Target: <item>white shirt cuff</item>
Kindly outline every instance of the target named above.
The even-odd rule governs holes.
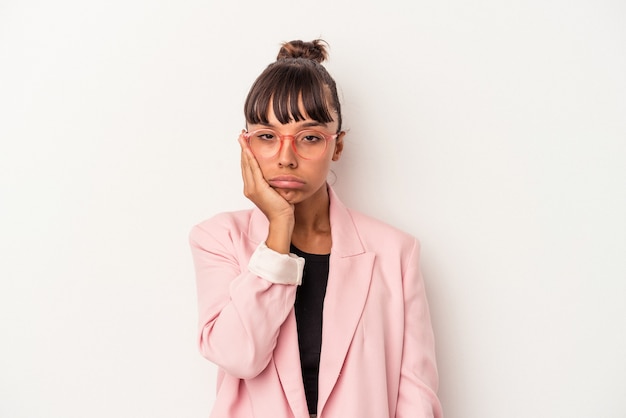
[[[277,284],[300,285],[302,281],[303,271],[305,262],[304,258],[298,256],[292,253],[288,254],[281,254],[267,247],[265,242],[262,242],[257,248],[251,257],[248,264],[248,268],[251,272],[268,281]]]

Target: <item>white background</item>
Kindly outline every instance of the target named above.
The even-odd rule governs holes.
[[[243,125],[242,103],[254,78],[274,57],[282,40],[324,38],[331,45],[329,68],[340,86],[348,137],[343,159],[335,166],[335,188],[347,204],[419,236],[437,341],[442,401],[446,418],[626,417],[626,61],[626,5],[622,0],[436,1],[170,1],[161,0],[71,1],[0,1],[0,412],[1,418],[206,417],[214,397],[214,367],[197,354],[195,282],[186,236],[192,225],[218,212],[251,206],[242,196],[236,136]]]

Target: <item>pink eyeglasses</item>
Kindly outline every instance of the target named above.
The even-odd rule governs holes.
[[[281,151],[283,140],[290,139],[293,150],[300,157],[304,159],[315,159],[320,157],[325,153],[329,141],[337,138],[338,134],[329,134],[313,129],[308,129],[302,130],[292,135],[282,135],[272,129],[260,129],[250,132],[244,133],[244,137],[247,141],[253,153],[260,158],[271,158],[276,156]]]

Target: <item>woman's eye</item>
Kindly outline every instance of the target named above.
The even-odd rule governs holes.
[[[308,134],[304,136],[303,135],[302,141],[305,142],[318,142],[322,140],[322,138],[316,135]]]
[[[274,135],[270,133],[261,133],[257,135],[257,138],[268,141],[274,139]]]

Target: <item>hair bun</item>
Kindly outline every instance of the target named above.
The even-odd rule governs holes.
[[[301,58],[312,60],[318,63],[321,63],[326,60],[328,55],[327,48],[328,44],[324,41],[320,39],[317,39],[310,42],[304,42],[300,40],[295,40],[283,43],[276,60],[286,59]]]

